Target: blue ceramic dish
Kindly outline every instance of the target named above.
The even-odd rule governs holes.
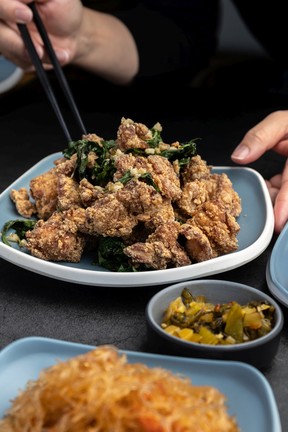
[[[192,359],[130,351],[123,351],[127,356],[129,362],[141,362],[150,367],[162,367],[189,378],[194,385],[212,385],[219,389],[226,396],[230,415],[235,415],[241,432],[281,432],[280,418],[276,401],[271,387],[265,376],[252,366],[238,362],[230,362],[211,360]],[[37,379],[41,370],[54,364],[60,360],[66,360],[74,356],[82,354],[95,347],[59,340],[33,337],[18,340],[4,348],[0,353],[0,386],[1,390],[0,407],[0,418],[4,415],[14,397],[19,393],[19,389],[23,389],[29,380]]]
[[[288,256],[288,222],[279,235],[278,239],[276,241],[271,254],[269,261],[267,265],[266,274],[267,283],[269,288],[271,292],[280,302],[286,306],[288,306],[288,272],[287,268]]]
[[[5,92],[9,90],[15,86],[21,79],[23,75],[23,71],[11,62],[0,55],[0,94]]]
[[[189,357],[239,361],[248,363],[260,369],[264,369],[270,366],[278,350],[282,330],[284,322],[283,312],[280,307],[274,299],[261,291],[246,285],[234,282],[222,280],[203,280],[205,279],[184,282],[172,285],[160,291],[152,297],[147,306],[146,311],[146,315],[148,326],[148,343],[150,343],[152,349],[161,350],[168,354],[174,354]],[[276,321],[271,331],[263,337],[250,341],[232,345],[215,345],[201,344],[184,340],[169,334],[160,326],[163,319],[164,313],[170,303],[180,295],[184,287],[187,287],[193,295],[204,295],[207,301],[215,304],[236,301],[243,306],[253,300],[258,301],[267,301],[274,306],[276,313]]]
[[[93,265],[94,257],[86,253],[78,263],[50,262],[36,258],[22,250],[18,250],[16,246],[10,247],[0,241],[0,257],[28,270],[53,278],[70,282],[94,286],[133,287],[176,283],[190,279],[197,279],[230,270],[243,265],[259,256],[267,247],[271,240],[274,229],[274,217],[272,204],[267,187],[263,178],[258,172],[250,168],[242,167],[213,167],[213,173],[226,173],[232,182],[235,189],[241,198],[242,211],[237,220],[240,226],[240,231],[237,237],[239,246],[237,251],[205,261],[181,267],[143,272],[112,272],[102,267]],[[55,160],[63,156],[62,152],[49,155],[40,161],[15,181],[4,191],[0,195],[0,231],[7,221],[20,218],[10,197],[11,188],[18,189],[22,187],[29,189],[29,183],[31,179],[51,169]]]

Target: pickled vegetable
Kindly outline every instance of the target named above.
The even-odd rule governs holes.
[[[185,340],[202,344],[215,345],[227,345],[238,344],[260,338],[271,331],[275,323],[275,308],[267,302],[259,301],[252,301],[244,305],[232,300],[229,302],[221,304],[215,304],[208,302],[204,296],[195,296],[185,287],[180,295],[169,304],[165,312],[161,326],[167,333]]]

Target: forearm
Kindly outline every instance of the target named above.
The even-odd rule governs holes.
[[[108,80],[117,84],[126,84],[133,80],[138,71],[139,65],[138,51],[134,40],[130,32],[124,24],[117,18],[109,14],[103,13],[86,8],[84,8],[83,19],[80,27],[77,32],[73,35],[74,43],[74,48],[71,61],[70,63],[84,69],[103,77]]]

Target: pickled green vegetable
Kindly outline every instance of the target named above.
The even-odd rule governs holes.
[[[261,337],[271,331],[275,323],[275,308],[270,304],[266,302],[252,301],[245,305],[241,305],[233,300],[229,302],[221,304],[213,304],[207,301],[204,296],[195,296],[185,287],[180,295],[169,304],[165,312],[161,325],[164,330],[170,334],[185,340],[202,344],[215,345],[222,345],[237,344],[253,340]]]

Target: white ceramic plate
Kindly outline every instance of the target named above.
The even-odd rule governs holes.
[[[284,305],[288,308],[288,274],[287,270],[288,254],[288,222],[279,235],[276,241],[266,268],[266,278],[268,287],[273,295]]]
[[[194,385],[208,385],[216,387],[226,396],[229,415],[235,415],[241,432],[281,432],[280,416],[272,389],[264,376],[256,368],[241,362],[194,359],[127,351],[121,351],[127,354],[128,361],[132,363],[139,362],[145,363],[150,367],[162,367],[173,372],[186,375]],[[1,390],[0,407],[0,418],[3,416],[11,401],[26,384],[30,380],[37,379],[39,373],[42,369],[50,366],[60,360],[64,360],[86,352],[95,347],[51,339],[32,337],[19,340],[4,348],[0,354],[0,386]]]
[[[203,262],[177,268],[142,272],[128,272],[124,273],[112,272],[101,267],[92,265],[93,256],[84,256],[78,264],[48,262],[37,258],[14,247],[9,247],[0,241],[0,256],[6,260],[26,269],[49,277],[70,282],[87,285],[121,287],[158,285],[203,277],[227,271],[245,264],[260,255],[267,247],[272,237],[274,229],[274,220],[273,209],[268,190],[264,180],[260,174],[251,168],[235,167],[216,167],[213,171],[217,173],[225,172],[231,180],[234,188],[240,196],[242,201],[242,212],[238,220],[240,231],[238,235],[238,251]],[[14,205],[10,199],[9,195],[11,188],[18,189],[22,187],[29,189],[29,181],[36,176],[45,172],[53,166],[53,161],[63,155],[59,152],[48,156],[40,161],[17,180],[0,195],[0,230],[7,221],[19,218]]]
[[[9,61],[2,56],[0,54],[0,94],[5,92],[11,89],[12,88],[22,79],[23,73],[22,69],[19,68]]]

